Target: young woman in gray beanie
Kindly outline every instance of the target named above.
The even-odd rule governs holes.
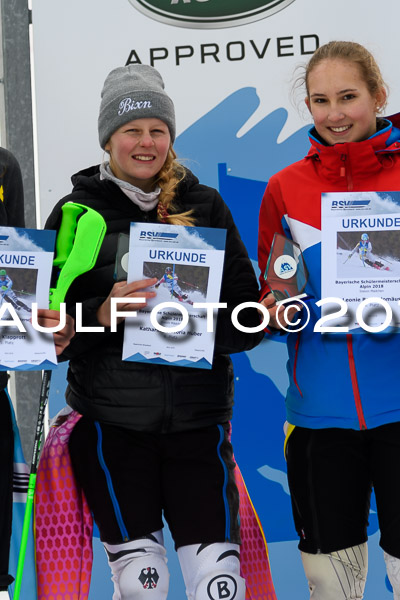
[[[162,600],[167,597],[169,576],[162,533],[164,515],[172,534],[178,554],[189,600],[217,598],[245,600],[245,583],[240,575],[239,552],[238,492],[233,473],[234,463],[229,431],[233,402],[233,371],[229,353],[249,350],[262,340],[263,333],[244,333],[232,326],[231,311],[240,303],[258,300],[258,287],[252,266],[229,210],[216,190],[201,184],[193,174],[178,163],[172,145],[175,138],[174,104],[165,91],[161,76],[154,68],[144,65],[130,65],[112,70],[104,83],[98,124],[100,144],[110,158],[101,165],[84,170],[73,177],[74,191],[56,205],[46,224],[46,228],[57,229],[60,223],[62,205],[69,201],[85,204],[101,213],[107,224],[107,232],[94,269],[76,279],[67,296],[68,311],[73,315],[76,303],[82,303],[83,325],[105,327],[104,333],[77,333],[62,358],[70,360],[66,396],[69,405],[83,415],[71,434],[69,449],[76,478],[84,493],[99,529],[113,575],[115,600],[148,599]],[[160,222],[181,225],[223,228],[227,230],[226,250],[220,300],[229,306],[218,314],[213,365],[211,370],[122,361],[123,322],[115,333],[110,332],[110,298],[154,297],[157,278],[131,282],[114,282],[113,275],[119,233],[129,233],[130,222]],[[241,310],[241,323],[248,328],[260,325],[256,309]],[[118,311],[131,310],[133,305],[121,303]],[[145,302],[135,306],[143,309]]]

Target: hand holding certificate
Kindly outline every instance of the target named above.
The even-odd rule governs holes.
[[[129,310],[134,311],[138,308],[136,317],[126,322],[123,352],[123,360],[204,368],[211,369],[214,346],[216,311],[212,306],[218,303],[222,276],[226,231],[218,229],[187,227],[159,224],[132,223],[130,232],[128,282],[139,282],[147,277],[149,286],[146,292],[146,306],[131,304]],[[135,284],[120,282],[127,288]]]

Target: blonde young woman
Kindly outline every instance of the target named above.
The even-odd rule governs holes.
[[[72,313],[76,302],[82,302],[84,324],[105,326],[105,333],[77,333],[64,357],[70,360],[66,396],[68,404],[83,416],[72,432],[69,448],[75,474],[97,523],[113,575],[115,600],[166,599],[168,590],[168,574],[162,532],[162,514],[166,518],[175,542],[189,599],[203,600],[216,590],[226,598],[245,599],[245,587],[239,568],[238,491],[233,477],[234,461],[228,434],[233,402],[233,372],[229,353],[251,349],[264,335],[242,333],[231,324],[230,312],[241,302],[258,300],[258,287],[252,267],[229,210],[216,190],[201,184],[189,170],[178,164],[172,145],[175,138],[175,118],[173,102],[165,91],[161,76],[154,68],[144,65],[131,65],[115,69],[106,78],[103,89],[98,124],[100,145],[110,157],[102,165],[82,171],[73,177],[74,191],[57,204],[45,227],[58,229],[62,204],[71,200],[90,206],[103,215],[107,224],[107,232],[95,268],[75,281],[67,298]],[[155,297],[157,278],[115,283],[113,275],[119,233],[128,233],[131,222],[156,222],[222,228],[228,232],[220,301],[229,305],[218,316],[213,367],[209,370],[122,361],[122,322],[117,333],[110,332],[110,298]],[[260,324],[256,309],[245,309],[242,324],[252,327]],[[118,310],[131,310],[133,305],[121,303]]]

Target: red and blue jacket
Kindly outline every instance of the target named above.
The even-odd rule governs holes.
[[[400,128],[400,114],[380,121],[379,131],[365,141],[326,146],[318,138],[314,127],[309,132],[311,147],[306,157],[272,176],[267,186],[261,205],[259,223],[259,263],[262,298],[270,291],[263,277],[275,231],[299,243],[309,272],[309,279],[305,290],[313,299],[307,302],[311,315],[308,325],[300,332],[287,334],[289,386],[286,399],[287,419],[293,425],[311,428],[335,427],[357,429],[371,428],[400,420],[400,390],[398,379],[400,338],[399,334],[379,333],[346,334],[314,332],[314,326],[322,314],[316,303],[321,297],[321,193],[326,192],[373,191],[400,191]]]

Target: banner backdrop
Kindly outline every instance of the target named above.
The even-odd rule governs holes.
[[[33,21],[34,77],[36,104],[39,188],[42,225],[54,204],[71,190],[70,176],[77,171],[101,161],[103,154],[98,144],[97,119],[102,85],[110,69],[129,63],[151,64],[161,72],[177,112],[177,153],[204,183],[218,188],[231,209],[251,258],[256,261],[257,225],[260,202],[267,181],[272,174],[305,154],[308,149],[307,132],[310,121],[301,94],[292,98],[291,87],[296,76],[295,67],[305,63],[318,46],[332,39],[354,40],[367,46],[376,57],[391,91],[388,114],[395,112],[399,105],[400,93],[394,44],[398,36],[399,0],[385,0],[385,14],[377,14],[374,0],[268,0],[32,0]],[[277,596],[282,600],[306,600],[309,595],[298,552],[296,535],[292,522],[283,450],[284,397],[287,384],[285,365],[287,357],[285,343],[267,340],[252,351],[233,357],[236,374],[236,394],[233,436],[236,457],[267,536]],[[382,556],[377,544],[379,533],[373,502],[370,517],[370,569],[365,598],[391,599]],[[112,596],[103,554],[99,552],[90,597],[99,600]],[[181,600],[185,597],[174,553],[170,545],[171,597]],[[66,370],[63,366],[53,384],[51,407],[52,415],[61,407]]]

